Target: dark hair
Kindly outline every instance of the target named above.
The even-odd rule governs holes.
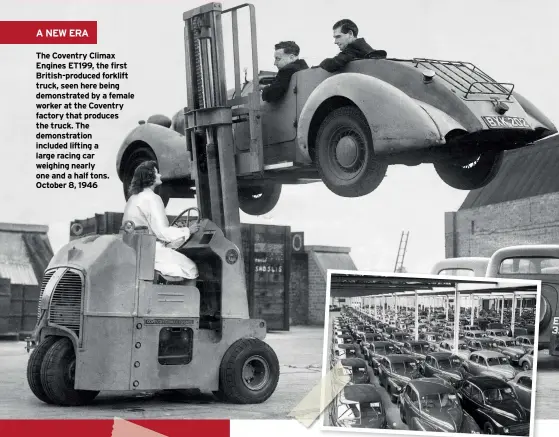
[[[359,31],[357,25],[352,21],[348,19],[342,19],[335,23],[333,27],[333,31],[334,30],[338,28],[341,28],[341,32],[346,35],[349,31],[353,31],[353,36],[357,37]]]
[[[278,50],[283,49],[285,54],[292,54],[296,56],[298,56],[300,52],[300,47],[293,41],[284,41],[277,43],[275,46],[275,50]]]
[[[129,194],[130,196],[138,194],[144,190],[144,188],[152,186],[156,180],[156,174],[155,170],[157,167],[157,163],[154,161],[145,161],[140,164],[135,170],[129,189]]]

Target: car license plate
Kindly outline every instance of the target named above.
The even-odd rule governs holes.
[[[489,128],[502,128],[531,129],[531,127],[525,119],[520,117],[498,116],[481,116]]]

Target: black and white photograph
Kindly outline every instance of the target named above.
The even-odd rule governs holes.
[[[340,391],[329,395],[335,398],[324,414],[323,430],[328,428],[367,432],[374,430],[418,431],[427,433],[531,435],[535,396],[537,357],[540,281],[515,280],[499,278],[470,279],[466,276],[419,276],[330,271],[328,321],[325,345],[325,369],[331,369],[335,375],[346,376],[347,385],[335,389]],[[497,310],[500,302],[501,308],[500,317]]]

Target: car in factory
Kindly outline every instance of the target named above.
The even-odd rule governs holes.
[[[472,352],[468,358],[463,362],[463,366],[468,373],[475,376],[492,376],[507,381],[513,379],[517,372],[515,370],[508,357],[498,352],[486,350]]]
[[[518,373],[513,380],[509,381],[509,385],[512,387],[519,402],[524,409],[531,411],[532,393],[533,384],[532,381],[532,372],[527,371],[523,371]]]
[[[393,355],[397,354],[400,350],[391,343],[386,341],[377,341],[369,344],[365,351],[368,363],[371,367],[375,375],[379,375],[379,360],[388,355]]]
[[[428,377],[435,377],[446,380],[455,386],[463,379],[466,373],[463,367],[463,359],[449,352],[432,352],[426,356],[425,360],[420,370],[423,376]]]
[[[424,361],[426,356],[431,350],[431,345],[426,341],[420,340],[418,341],[407,341],[403,343],[402,349],[402,353],[412,356],[416,358],[420,364]]]
[[[399,396],[399,408],[401,421],[407,424],[410,430],[421,431],[463,433],[479,433],[480,429],[475,421],[462,407],[455,388],[447,381],[437,378],[422,378],[409,381]]]
[[[397,400],[399,395],[404,386],[412,379],[420,377],[419,363],[415,357],[401,354],[399,355],[389,355],[379,359],[379,372],[378,376],[380,385],[385,388],[394,404]]]
[[[518,363],[519,366],[525,371],[527,371],[533,369],[533,367],[534,349],[531,349],[521,357]]]
[[[365,384],[370,382],[369,375],[367,369],[367,364],[365,360],[361,358],[346,358],[339,361],[342,367],[346,370],[345,374],[350,376],[350,383],[355,384]]]
[[[379,389],[369,384],[354,384],[345,386],[336,397],[329,412],[330,420],[333,426],[348,428],[367,428],[380,429],[387,428],[387,423],[386,410]]]
[[[515,345],[516,345],[523,348],[525,352],[527,352],[535,348],[535,337],[532,335],[520,335],[515,338]]]
[[[525,349],[522,347],[516,345],[514,339],[510,337],[495,337],[493,339],[495,343],[495,350],[509,357],[510,361],[514,364],[518,364],[521,357],[525,355]]]
[[[512,388],[502,379],[490,376],[477,376],[467,378],[457,392],[464,410],[470,414],[485,434],[496,434],[522,436],[529,434],[530,422],[530,416],[527,410],[522,407]]]

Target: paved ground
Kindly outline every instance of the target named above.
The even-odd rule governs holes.
[[[549,355],[548,351],[540,351],[538,355],[538,369],[536,383],[537,387],[536,396],[536,410],[535,419],[551,419],[558,420],[557,405],[557,401],[559,398],[559,357],[554,357]]]
[[[24,348],[25,342],[0,342],[0,418],[111,418],[115,416],[128,419],[137,418],[181,418],[204,419],[214,418],[233,419],[285,419],[290,411],[303,399],[320,380],[322,359],[323,335],[323,327],[296,327],[287,332],[269,333],[266,340],[273,348],[278,356],[281,368],[281,375],[277,389],[270,399],[263,404],[242,406],[220,403],[210,395],[199,395],[186,398],[174,398],[158,393],[119,392],[115,393],[101,393],[92,404],[86,407],[60,407],[47,405],[35,398],[28,386],[26,378],[26,370],[28,355]]]

